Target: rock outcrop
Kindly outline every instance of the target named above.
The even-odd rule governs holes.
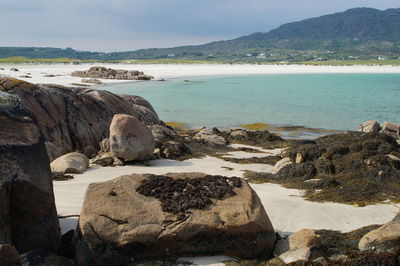
[[[129,161],[141,161],[151,159],[154,150],[155,144],[154,138],[150,130],[146,125],[133,116],[122,114],[118,114],[113,117],[110,127],[110,146],[111,152],[115,157]]]
[[[89,70],[83,71],[76,71],[71,74],[72,76],[77,77],[97,79],[99,78],[102,79],[107,79],[128,80],[149,80],[154,79],[154,77],[149,75],[146,75],[142,72],[140,72],[136,70],[131,71],[127,70],[113,69],[100,66],[93,66],[95,67],[91,67]]]
[[[53,161],[50,165],[52,173],[55,174],[61,174],[61,175],[69,173],[73,173],[78,174],[82,173],[86,171],[89,165],[89,159],[83,154],[75,152],[71,153],[69,153],[62,156]]]
[[[124,265],[132,260],[141,259],[223,254],[245,258],[257,258],[270,257],[275,241],[275,232],[258,197],[245,180],[192,173],[184,173],[164,176],[147,175],[137,175],[123,176],[107,182],[91,184],[87,190],[78,226],[79,243],[77,251],[77,262],[81,265],[106,265],[111,262],[115,265]]]
[[[400,163],[398,159],[400,155],[400,147],[394,138],[387,134],[379,133],[350,132],[346,134],[329,135],[313,140],[297,141],[288,148],[284,155],[299,163],[288,165],[280,169],[274,180],[287,184],[293,184],[294,187],[299,188],[299,182],[303,182],[301,188],[307,189],[307,199],[321,201],[325,200],[346,203],[356,202],[362,204],[390,199],[400,199]]]
[[[36,119],[38,127],[46,142],[52,143],[64,154],[75,151],[81,151],[90,146],[98,149],[101,141],[109,136],[109,127],[112,119],[115,114],[126,114],[134,116],[147,125],[159,124],[160,122],[156,113],[150,104],[141,97],[128,95],[116,95],[104,90],[100,90],[76,88],[70,88],[54,85],[36,85],[15,79],[11,78],[0,78],[0,90],[18,96],[25,107],[32,112]]]
[[[45,145],[32,115],[19,101],[17,97],[0,91],[0,243],[8,243],[14,245],[20,253],[39,248],[52,251],[57,251],[60,234],[59,226],[52,185],[52,179]]]

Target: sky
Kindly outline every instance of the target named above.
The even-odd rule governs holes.
[[[0,46],[32,46],[65,48],[69,47],[80,50],[93,51],[121,51],[134,50],[142,48],[158,48],[205,43],[215,41],[231,39],[257,32],[266,32],[284,23],[291,22],[341,11],[356,7],[370,7],[379,9],[400,8],[399,0],[259,0],[107,0],[0,0],[0,19],[1,31]]]

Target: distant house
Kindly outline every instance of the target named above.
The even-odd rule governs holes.
[[[265,53],[261,53],[257,55],[257,58],[262,59],[266,59],[266,57]]]
[[[171,57],[175,57],[175,54],[171,53],[173,54],[169,54],[166,56]]]

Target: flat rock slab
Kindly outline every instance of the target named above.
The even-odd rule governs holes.
[[[102,183],[91,184],[87,190],[78,226],[81,238],[76,261],[84,265],[94,264],[101,265],[112,262],[118,265],[128,262],[132,259],[165,258],[172,258],[188,256],[216,255],[220,254],[245,258],[265,258],[270,256],[275,242],[275,233],[271,223],[257,195],[243,179],[241,186],[234,188],[235,195],[226,196],[222,199],[211,199],[213,203],[202,209],[191,208],[184,212],[176,213],[163,211],[162,203],[157,199],[140,194],[136,191],[144,181],[148,180],[155,175],[146,174],[124,176]],[[175,179],[195,178],[204,178],[206,174],[186,173],[166,175]],[[159,190],[171,189],[160,184]]]

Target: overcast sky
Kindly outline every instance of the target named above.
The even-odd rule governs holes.
[[[43,46],[64,48],[69,47],[82,50],[99,51],[114,51],[133,50],[141,48],[167,47],[191,44],[200,44],[212,41],[230,39],[256,32],[266,32],[284,23],[341,11],[356,7],[371,7],[379,9],[400,8],[400,0],[337,0],[333,1],[323,0],[143,0],[139,1],[135,0],[0,0],[0,21],[1,33],[0,46]]]

